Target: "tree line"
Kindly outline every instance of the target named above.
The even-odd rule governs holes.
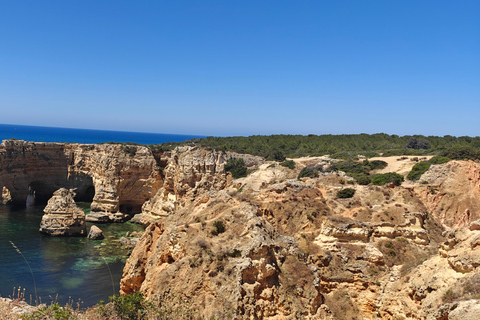
[[[264,135],[225,137],[209,137],[189,140],[181,143],[167,143],[160,145],[151,146],[152,148],[171,149],[177,146],[189,144],[209,149],[238,152],[261,156],[270,160],[283,161],[287,158],[296,158],[300,157],[330,155],[335,158],[351,159],[361,155],[368,157],[373,157],[381,154],[385,156],[404,155],[421,155],[447,153],[453,153],[459,157],[479,158],[480,152],[480,137],[470,137],[466,136],[456,137],[448,135],[442,137],[436,136],[409,135],[405,136],[391,135],[383,133],[373,134],[315,135]]]

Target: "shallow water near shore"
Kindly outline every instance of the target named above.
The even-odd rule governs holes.
[[[144,231],[141,226],[129,223],[115,224],[97,224],[104,231],[105,240],[91,240],[84,237],[51,237],[42,235],[38,232],[44,206],[37,206],[21,208],[5,205],[0,205],[0,296],[5,297],[11,296],[14,288],[25,288],[25,300],[30,304],[30,294],[35,303],[35,292],[34,279],[36,284],[37,294],[43,303],[54,301],[62,303],[82,301],[82,307],[93,306],[101,300],[108,301],[108,296],[119,292],[119,284],[125,262],[127,258],[127,250],[120,246],[118,239],[128,231]],[[10,241],[14,243],[25,257],[33,272],[34,280],[27,264],[23,258],[12,245]],[[92,225],[87,223],[87,229]]]

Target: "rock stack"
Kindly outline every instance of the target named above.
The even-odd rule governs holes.
[[[40,232],[53,236],[87,236],[86,228],[85,215],[83,210],[77,206],[74,200],[75,193],[73,190],[69,190],[65,188],[62,188],[54,192],[53,196],[49,200],[44,210],[45,214],[43,215],[40,227]]]

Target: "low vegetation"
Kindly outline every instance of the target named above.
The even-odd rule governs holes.
[[[432,164],[441,164],[450,161],[450,158],[443,156],[435,156],[430,159],[431,160],[419,162],[415,164],[410,172],[407,176],[407,179],[414,181],[419,180],[422,175],[429,169]]]
[[[230,158],[225,165],[225,170],[231,173],[233,178],[237,179],[240,178],[247,176],[247,167],[244,162],[243,158]]]
[[[337,198],[351,198],[353,197],[355,193],[355,189],[351,188],[344,188],[346,189],[339,190],[336,195]]]
[[[286,167],[290,169],[295,169],[295,162],[292,160],[289,160],[285,161],[279,164],[282,166]]]
[[[170,295],[163,296],[162,298],[149,300],[145,299],[142,293],[137,292],[127,295],[114,295],[109,297],[110,302],[108,303],[101,301],[95,306],[87,308],[82,308],[80,303],[75,304],[69,303],[62,305],[55,301],[48,305],[43,305],[39,306],[32,311],[28,311],[22,315],[13,312],[12,309],[22,309],[25,305],[24,300],[19,298],[15,299],[10,302],[0,299],[0,319],[19,320],[108,320],[130,320],[153,319],[169,320],[180,319],[195,319],[196,310],[187,299]]]
[[[372,184],[377,185],[392,184],[398,186],[404,181],[404,177],[401,175],[397,173],[393,172],[387,172],[389,173],[375,175],[371,181]]]
[[[372,178],[370,175],[370,171],[377,169],[381,169],[385,168],[388,164],[384,161],[378,160],[372,161],[364,160],[363,162],[359,162],[351,160],[345,160],[347,161],[342,161],[332,164],[329,169],[331,171],[341,171],[345,172],[349,176],[353,177],[356,182],[361,185],[367,185],[371,183]]]

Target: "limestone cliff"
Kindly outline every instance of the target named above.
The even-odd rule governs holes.
[[[76,199],[82,201],[92,201],[91,207],[92,211],[112,213],[118,212],[131,213],[139,213],[143,203],[156,193],[162,185],[162,180],[156,160],[152,153],[147,147],[122,145],[102,144],[95,145],[87,144],[41,143],[15,140],[4,140],[0,146],[0,185],[4,194],[8,194],[13,202],[25,203],[29,192],[34,192],[37,200],[45,201],[51,197],[54,191],[60,188],[76,189]]]
[[[152,301],[174,296],[172,306],[186,308],[180,301],[186,301],[204,317],[248,319],[458,319],[465,313],[474,318],[480,316],[479,288],[476,282],[480,277],[477,241],[480,223],[469,224],[480,215],[475,203],[479,203],[479,164],[472,162],[456,161],[431,168],[418,183],[406,182],[404,186],[353,186],[357,191],[351,199],[337,199],[336,194],[350,178],[341,173],[321,173],[318,178],[293,179],[304,166],[316,161],[324,164],[329,159],[296,159],[297,169],[291,170],[274,163],[258,163],[255,171],[245,178],[233,180],[222,170],[223,154],[198,150],[177,150],[164,170],[165,182],[160,192],[144,205],[142,212],[157,221],[146,230],[125,266],[121,287],[123,293],[143,291]],[[454,196],[455,190],[461,190],[462,195]]]

